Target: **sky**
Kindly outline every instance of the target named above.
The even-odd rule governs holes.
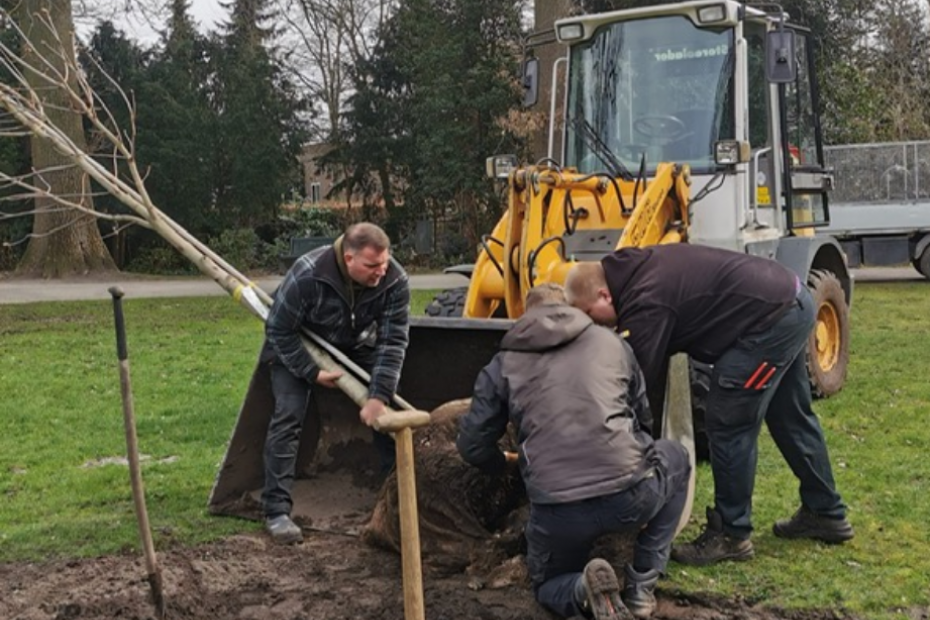
[[[190,0],[190,8],[191,16],[201,32],[215,31],[217,23],[226,18],[226,12],[220,5],[219,0]],[[127,36],[144,43],[154,43],[157,39],[156,28],[161,28],[162,24],[155,24],[154,28],[142,17],[137,15],[124,13],[114,20],[118,27],[126,32]]]

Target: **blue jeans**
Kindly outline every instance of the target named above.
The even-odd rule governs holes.
[[[270,363],[271,384],[275,402],[266,437],[264,451],[264,485],[262,495],[263,513],[268,517],[291,513],[293,504],[291,496],[295,474],[300,437],[306,417],[311,389],[309,382],[295,376],[283,365],[275,361]],[[394,441],[390,436],[373,430],[373,442],[379,454],[383,475],[393,467],[395,458]]]
[[[655,442],[656,462],[652,472],[629,489],[610,495],[564,504],[532,504],[525,533],[528,546],[527,557],[528,572],[537,601],[546,608],[564,617],[581,614],[574,596],[575,587],[597,538],[606,534],[640,530],[636,540],[633,564],[638,567],[664,571],[668,560],[671,543],[686,500],[690,468],[687,452],[678,442],[659,440]]]
[[[757,439],[764,420],[776,445],[800,483],[800,493],[802,504],[818,515],[844,518],[846,508],[837,492],[822,429],[812,409],[809,379],[806,366],[806,344],[815,320],[813,299],[807,288],[800,285],[795,302],[776,324],[762,332],[742,337],[714,363],[710,393],[707,400],[706,423],[715,492],[715,508],[722,518],[725,534],[745,540],[752,533],[751,504],[758,456]]]

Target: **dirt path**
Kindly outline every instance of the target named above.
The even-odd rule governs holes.
[[[311,534],[302,546],[275,547],[262,535],[239,535],[214,544],[164,551],[159,554],[170,620],[344,620],[404,620],[400,560],[395,554],[367,547],[356,538],[326,534]],[[154,616],[142,558],[128,555],[40,564],[24,563],[0,565],[0,618],[11,620],[146,620]],[[489,590],[467,575],[440,578],[425,575],[425,603],[427,620],[551,620],[555,618],[537,606],[525,585]],[[784,612],[742,602],[693,597],[688,600],[662,591],[656,619],[822,620],[844,618],[832,611]]]

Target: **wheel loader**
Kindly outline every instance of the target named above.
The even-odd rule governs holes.
[[[446,401],[470,396],[475,377],[496,351],[504,331],[523,313],[526,291],[543,282],[562,282],[574,262],[594,261],[619,248],[683,242],[705,244],[772,258],[792,268],[809,284],[817,304],[817,325],[810,338],[810,373],[813,393],[825,397],[841,389],[846,373],[852,281],[838,242],[816,230],[829,222],[828,195],[834,179],[824,164],[812,44],[808,31],[788,24],[783,13],[774,14],[731,0],[695,0],[673,4],[573,17],[555,22],[554,37],[567,51],[550,70],[565,83],[561,117],[551,114],[549,153],[535,164],[519,167],[513,156],[494,156],[488,159],[488,174],[507,185],[507,207],[495,228],[482,238],[475,264],[452,269],[470,277],[467,287],[441,293],[427,311],[432,316],[412,317],[410,342],[398,392],[417,408],[429,410]],[[339,394],[314,390],[319,422],[304,431],[293,510],[322,529],[351,529],[363,519],[375,486],[365,472],[376,470],[368,432],[358,423],[357,408]],[[273,405],[267,373],[257,367],[210,501],[211,512],[255,516],[265,426]],[[523,65],[527,104],[535,103],[540,66],[534,57]],[[700,397],[701,374],[696,367],[692,386]],[[559,109],[554,87],[549,109]],[[556,129],[561,136],[559,153],[554,152]]]
[[[784,14],[773,14],[736,2],[698,1],[575,17],[555,22],[555,37],[569,49],[555,65],[565,65],[563,116],[553,122],[561,126],[561,152],[555,158],[551,126],[549,154],[536,164],[518,168],[511,156],[490,157],[487,174],[507,181],[508,208],[491,234],[483,237],[476,264],[453,269],[470,275],[469,286],[441,293],[426,311],[433,316],[520,317],[527,290],[542,282],[562,282],[574,262],[596,260],[618,248],[685,242],[711,245],[772,258],[795,270],[809,285],[817,305],[817,324],[810,337],[808,368],[815,397],[836,394],[845,381],[849,342],[849,312],[853,283],[837,240],[815,232],[829,223],[828,194],[833,185],[832,171],[825,168],[812,40],[806,30],[786,24]],[[528,104],[535,100],[539,68],[531,57],[524,68]],[[695,413],[699,416],[707,368],[693,363]],[[550,110],[558,108],[554,89]]]

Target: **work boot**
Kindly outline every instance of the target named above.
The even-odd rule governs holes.
[[[777,521],[773,527],[773,533],[778,537],[790,539],[806,538],[818,540],[830,544],[838,544],[854,538],[853,528],[845,517],[835,518],[817,515],[802,505],[790,519]]]
[[[619,582],[613,569],[607,561],[598,558],[592,560],[585,566],[584,570],[575,587],[575,599],[584,616],[596,620],[632,620],[632,616],[621,600]]]
[[[655,611],[657,602],[654,591],[660,575],[660,571],[653,569],[643,572],[637,571],[628,563],[624,568],[625,580],[622,595],[622,600],[632,615],[639,619],[649,618]]]
[[[751,559],[754,554],[752,543],[749,539],[739,539],[728,535],[724,532],[722,519],[718,512],[711,508],[707,508],[707,523],[703,532],[692,542],[679,545],[673,545],[671,552],[671,558],[677,562],[688,565],[700,566],[707,565],[726,560],[742,561]]]
[[[301,528],[295,524],[288,515],[284,514],[266,518],[265,525],[266,529],[275,543],[282,544],[294,544],[302,542],[303,538]]]

